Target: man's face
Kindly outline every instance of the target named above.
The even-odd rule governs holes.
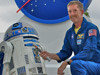
[[[75,4],[71,5],[69,5],[68,8],[68,12],[69,16],[73,23],[77,23],[81,21],[83,13],[83,10],[81,10],[77,7],[79,6]]]

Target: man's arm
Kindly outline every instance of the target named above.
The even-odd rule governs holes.
[[[71,59],[67,61],[65,60],[58,69],[57,75],[58,74],[59,75],[63,75],[64,74],[63,70],[64,71],[67,66],[67,65],[71,64],[72,60]]]
[[[47,60],[47,56],[48,57],[54,60],[60,61],[60,59],[58,55],[53,53],[50,53],[46,51],[42,51],[40,54],[41,57],[45,60]]]

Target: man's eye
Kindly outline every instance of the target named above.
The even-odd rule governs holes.
[[[67,11],[70,13],[71,13],[71,11]]]
[[[74,10],[75,13],[77,10]]]

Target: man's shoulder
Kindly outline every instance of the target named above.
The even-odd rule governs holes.
[[[71,33],[73,31],[72,27],[68,29],[67,32],[67,33]]]
[[[88,24],[88,28],[91,29],[97,29],[97,26],[91,22],[87,22]]]

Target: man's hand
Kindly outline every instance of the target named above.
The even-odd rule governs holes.
[[[63,72],[68,64],[65,60],[58,69],[58,70],[57,74],[60,75],[64,75],[64,72]]]
[[[47,57],[51,58],[51,53],[50,53],[46,51],[42,51],[41,53],[40,51],[40,56],[45,60],[47,60]]]
[[[48,57],[51,59],[55,60],[60,61],[60,59],[58,55],[54,53],[50,53],[46,51],[42,51],[41,53],[40,51],[40,56],[45,60],[47,60]]]

